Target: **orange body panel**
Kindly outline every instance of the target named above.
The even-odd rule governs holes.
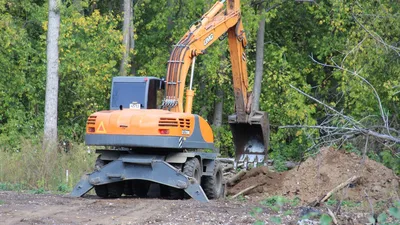
[[[211,128],[203,118],[199,117],[200,124],[195,124],[195,115],[192,114],[172,112],[164,110],[152,109],[125,109],[123,110],[112,110],[96,112],[90,116],[87,122],[86,131],[87,134],[98,134],[121,135],[148,136],[165,136],[190,137],[194,132],[196,126],[200,126],[201,135],[207,143],[213,143],[213,136]]]
[[[212,131],[212,130],[209,125],[204,119],[200,117],[199,120],[200,123],[199,124],[202,136],[205,141],[211,143],[209,142],[213,142],[214,137]]]

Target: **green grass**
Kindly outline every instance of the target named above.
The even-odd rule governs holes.
[[[26,189],[25,185],[20,183],[12,184],[14,183],[4,182],[2,183],[0,183],[0,191],[20,191]]]
[[[42,149],[41,145],[35,144],[25,141],[22,150],[18,152],[9,152],[4,149],[0,149],[0,160],[7,163],[0,163],[0,179],[3,183],[0,183],[0,190],[8,190],[12,191],[27,190],[31,190],[35,193],[41,194],[47,191],[64,192],[70,192],[80,179],[83,174],[89,172],[93,171],[94,163],[97,156],[93,150],[88,152],[87,147],[82,144],[74,144],[68,152],[60,150],[54,150]],[[68,169],[68,181],[65,173]]]

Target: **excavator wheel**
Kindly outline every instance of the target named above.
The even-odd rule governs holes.
[[[205,193],[209,199],[217,199],[223,196],[224,192],[222,168],[222,165],[219,163],[217,161],[214,170],[213,176],[204,176],[202,179],[202,187]]]
[[[103,198],[107,198],[109,195],[107,185],[96,185],[98,186],[94,186],[95,192],[97,196]],[[100,159],[100,154],[96,160],[95,165],[95,171],[99,171],[102,168],[108,163]]]
[[[202,171],[199,160],[196,158],[192,158],[185,162],[183,169],[183,173],[188,176],[191,177],[195,178],[199,183],[202,176]]]
[[[134,191],[132,187],[133,183],[133,181],[132,180],[128,180],[124,182],[124,192],[123,190],[124,195],[128,196],[132,196],[134,195]]]
[[[95,192],[97,196],[103,198],[107,198],[108,196],[108,190],[107,185],[97,185],[99,186],[94,186]]]
[[[138,197],[143,198],[147,197],[147,194],[149,190],[150,186],[150,182],[143,180],[136,180],[134,181],[133,182],[133,191]]]
[[[160,184],[160,197],[162,198],[166,198],[170,197],[171,193],[170,191],[170,187],[165,185]]]
[[[202,172],[201,166],[199,160],[196,158],[192,158],[185,162],[183,169],[183,173],[188,176],[191,177],[195,178],[198,183],[200,183],[201,182]],[[182,192],[184,192],[184,198],[189,199],[190,197],[190,196],[182,190]]]
[[[123,193],[124,189],[123,182],[114,182],[116,183],[111,183],[107,184],[108,194],[110,198],[120,198]]]
[[[186,176],[195,178],[198,181],[196,182],[200,182],[202,174],[202,172],[199,160],[196,158],[191,158],[187,160],[183,166],[182,172],[186,175]],[[190,198],[190,196],[186,194],[183,190],[174,188],[170,188],[170,195],[172,199],[177,199]]]

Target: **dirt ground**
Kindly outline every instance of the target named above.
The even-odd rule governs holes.
[[[361,157],[352,153],[347,153],[330,148],[323,148],[316,157],[311,157],[297,167],[289,171],[279,173],[271,171],[266,167],[258,167],[248,171],[244,177],[234,186],[230,188],[229,193],[235,194],[244,189],[253,185],[259,186],[251,191],[250,195],[258,195],[267,196],[280,195],[289,198],[298,198],[304,203],[309,203],[320,200],[326,194],[337,186],[355,176],[359,179],[353,183],[334,194],[336,199],[352,201],[358,203],[367,203],[366,206],[369,205],[368,201],[375,203],[382,201],[389,201],[400,198],[399,179],[394,172],[381,164],[367,158],[363,161]]]
[[[262,221],[265,224],[275,224],[271,221],[278,216],[283,224],[318,224],[319,217],[312,219],[301,220],[301,216],[309,212],[326,213],[323,208],[313,208],[300,206],[296,208],[291,208],[292,213],[288,214],[289,209],[281,212],[276,212],[257,203],[263,199],[256,197],[250,199],[246,198],[239,200],[223,199],[210,201],[209,203],[201,203],[192,199],[186,200],[170,200],[150,198],[143,199],[135,198],[101,199],[96,196],[90,195],[83,198],[71,198],[66,195],[46,194],[33,194],[26,192],[1,191],[0,194],[0,218],[1,224],[95,224],[214,224],[253,224],[258,221]],[[366,222],[367,214],[358,213],[343,213],[337,218],[344,224],[363,224]],[[257,208],[262,210],[255,215],[250,213]]]
[[[16,192],[0,192],[0,216],[1,224],[201,224],[248,224],[255,221],[248,213],[251,209],[251,204],[246,205],[241,202],[235,202],[222,200],[205,203],[200,203],[193,200],[170,200],[146,198],[147,199],[131,198],[109,199],[100,199],[95,196],[90,195],[83,198],[72,198],[65,195],[35,194]]]
[[[246,172],[245,176],[234,186],[228,189],[228,194],[235,194],[246,188],[255,185],[259,185],[249,193],[234,199],[229,198],[213,200],[208,203],[201,203],[192,199],[186,200],[170,200],[154,198],[147,198],[143,199],[123,197],[118,199],[101,199],[93,195],[87,195],[83,198],[72,198],[67,195],[53,194],[32,194],[28,192],[16,192],[6,191],[0,192],[0,224],[253,224],[259,220],[264,224],[276,224],[277,219],[282,224],[318,224],[319,219],[322,214],[327,214],[327,207],[331,208],[340,224],[365,224],[371,212],[370,208],[373,204],[376,215],[388,209],[389,205],[384,205],[399,199],[399,178],[389,169],[378,163],[367,159],[363,162],[357,155],[336,151],[332,149],[321,149],[321,154],[308,159],[297,168],[281,173],[271,171],[266,167],[259,167]],[[321,204],[317,207],[311,207],[313,201],[320,199],[328,192],[352,176],[357,176],[358,180],[347,187],[337,192],[332,199],[336,199],[341,204]],[[291,199],[298,198],[301,205],[286,205],[278,210],[264,203],[266,198],[279,195]],[[340,205],[346,200],[357,207],[350,209]],[[309,219],[301,218],[311,212],[318,215]]]

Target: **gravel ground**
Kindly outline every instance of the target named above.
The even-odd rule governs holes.
[[[92,195],[87,195],[83,198],[71,198],[66,195],[52,194],[32,194],[28,192],[1,191],[0,196],[0,224],[253,224],[258,221],[262,221],[262,224],[272,224],[278,217],[283,224],[317,224],[318,219],[300,221],[300,217],[304,214],[311,211],[324,214],[324,208],[313,208],[298,206],[294,208],[286,208],[279,213],[259,204],[261,198],[257,197],[235,200],[223,199],[210,201],[209,203],[201,203],[194,200],[171,200],[151,198],[142,199],[136,198],[102,199]],[[343,213],[337,219],[343,224],[365,224],[366,214]],[[257,212],[251,213],[257,208]]]

